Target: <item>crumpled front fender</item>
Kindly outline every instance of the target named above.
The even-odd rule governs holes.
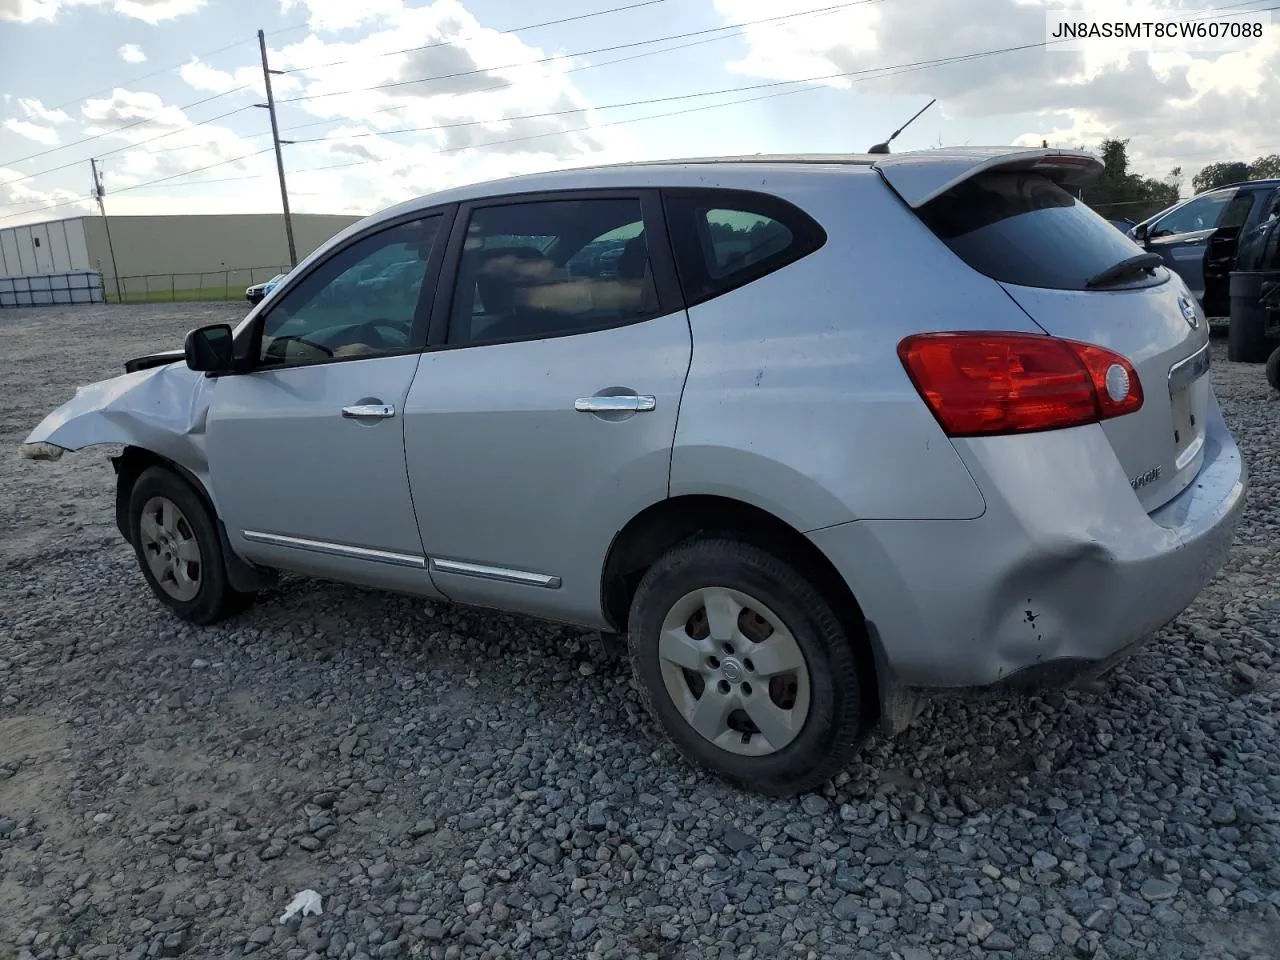
[[[210,396],[205,376],[178,362],[130,373],[78,388],[74,397],[51,412],[30,432],[22,446],[23,455],[32,459],[55,459],[65,451],[75,451],[100,444],[138,446],[178,463],[203,480],[208,474],[203,440]]]

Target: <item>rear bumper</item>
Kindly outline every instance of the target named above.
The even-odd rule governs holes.
[[[1110,665],[1182,612],[1225,562],[1245,502],[1246,469],[1215,400],[1211,400],[1204,463],[1196,480],[1174,499],[1148,516],[1135,497],[1099,426],[1017,437],[1002,437],[956,443],[989,505],[983,517],[967,521],[856,521],[808,534],[846,578],[864,610],[877,651],[883,687],[945,689],[1060,685]]]

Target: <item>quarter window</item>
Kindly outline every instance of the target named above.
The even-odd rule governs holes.
[[[476,344],[582,333],[646,319],[657,314],[658,300],[639,198],[594,198],[588,199],[536,201],[478,208],[471,216],[459,264],[451,312],[449,341],[458,344]]]
[[[441,218],[433,216],[403,223],[355,241],[303,277],[297,284],[286,289],[265,317],[259,359],[263,366],[290,366],[339,359],[354,359],[405,352],[412,346],[413,328],[422,287]]]
[[[771,195],[738,191],[664,190],[664,203],[686,302],[691,306],[773,273],[819,248],[826,240],[825,232],[813,219],[789,203]]]

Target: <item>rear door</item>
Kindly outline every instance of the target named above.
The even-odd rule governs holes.
[[[410,485],[433,582],[450,599],[585,624],[601,625],[601,577],[605,556],[618,530],[641,510],[667,497],[676,420],[692,351],[688,319],[679,294],[657,193],[648,191],[581,191],[494,199],[462,206],[449,250],[450,273],[443,279],[433,321],[433,348],[424,354],[405,404],[405,442]]]
[[[1146,270],[1135,268],[1108,276],[1116,265],[1142,254],[1142,250],[1052,180],[1053,169],[988,169],[958,183],[916,210],[931,230],[970,266],[995,280],[1046,333],[1102,346],[1126,356],[1136,367],[1144,394],[1143,406],[1135,412],[1100,424],[1141,503],[1150,512],[1169,500],[1192,481],[1202,462],[1209,393],[1207,324],[1181,279],[1159,266]]]

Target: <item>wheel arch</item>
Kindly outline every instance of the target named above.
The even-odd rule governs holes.
[[[192,471],[173,460],[143,447],[126,445],[120,454],[109,458],[117,476],[115,505],[116,525],[126,541],[133,542],[129,526],[129,498],[134,485],[143,472],[153,466],[163,467],[178,475],[191,486],[212,517],[217,518],[217,512],[205,486]]]
[[[864,678],[863,703],[874,714],[879,710],[881,693],[874,635],[852,590],[824,552],[798,530],[765,509],[742,501],[715,495],[684,495],[656,502],[637,514],[617,533],[607,555],[601,578],[601,604],[605,619],[616,632],[626,634],[631,603],[643,573],[667,550],[695,539],[728,538],[752,544],[788,562],[809,579],[834,610],[855,649],[860,676]]]
[[[140,476],[151,467],[163,467],[186,481],[208,512],[218,534],[229,581],[234,588],[242,592],[253,592],[273,583],[276,577],[275,572],[255,565],[243,559],[232,549],[222,520],[205,485],[196,474],[176,461],[141,446],[126,445],[120,455],[109,458],[117,476],[115,500],[115,513],[117,528],[126,541],[132,545],[130,518],[130,499],[133,488]]]

